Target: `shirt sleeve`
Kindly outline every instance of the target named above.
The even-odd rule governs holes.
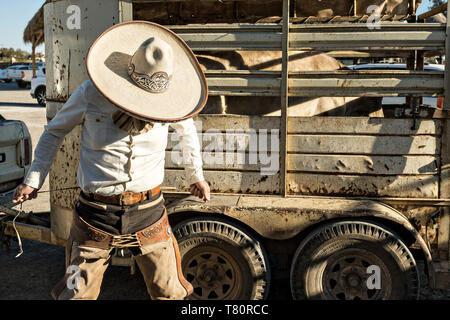
[[[203,165],[201,153],[201,149],[197,132],[193,119],[189,117],[189,119],[184,120],[170,124],[176,131],[179,137],[183,156],[183,161],[185,168],[186,179],[189,185],[201,181],[205,180],[203,174],[202,165]]]
[[[77,125],[82,123],[87,107],[87,101],[85,95],[85,85],[83,84],[75,91],[61,109],[57,113],[53,119],[44,127],[44,131],[39,140],[34,152],[34,158],[30,168],[25,178],[23,183],[37,189],[41,188],[65,136]]]

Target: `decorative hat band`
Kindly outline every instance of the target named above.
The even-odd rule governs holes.
[[[170,85],[171,81],[171,77],[167,73],[163,71],[159,71],[155,72],[150,76],[146,74],[143,74],[135,72],[135,67],[132,62],[128,67],[128,73],[132,80],[141,88],[152,93],[160,93],[165,91]]]

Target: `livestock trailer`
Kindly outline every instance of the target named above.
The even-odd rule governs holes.
[[[422,284],[418,269],[423,266],[428,286],[450,289],[449,265],[450,191],[450,80],[447,66],[445,73],[423,71],[424,56],[431,52],[447,53],[450,47],[450,30],[448,24],[417,22],[415,11],[420,1],[409,0],[384,2],[376,27],[368,28],[371,17],[368,7],[383,1],[297,1],[293,0],[189,1],[119,0],[115,1],[53,0],[44,6],[47,70],[47,117],[50,121],[75,89],[88,78],[85,66],[85,57],[91,43],[108,27],[121,22],[133,20],[149,20],[165,25],[185,40],[195,53],[250,51],[280,51],[280,70],[206,70],[210,99],[279,97],[280,116],[215,114],[202,114],[195,117],[202,149],[205,176],[212,189],[211,200],[206,203],[190,195],[185,181],[176,132],[169,132],[163,193],[172,226],[179,243],[184,273],[194,287],[193,299],[255,299],[276,298],[276,291],[287,287],[293,299],[394,299],[417,298]],[[73,207],[81,190],[75,189],[81,127],[76,127],[65,139],[50,172],[50,228],[18,220],[16,225],[21,237],[63,246],[68,236]],[[289,99],[298,96],[310,99],[317,97],[408,97],[402,112],[386,112],[384,117],[352,116],[289,116]],[[366,70],[294,71],[290,69],[290,52],[350,52],[353,57],[400,57],[407,60],[408,70]],[[423,96],[444,97],[443,110],[424,108],[419,101]],[[112,262],[134,264],[125,252],[116,252]],[[11,222],[7,220],[5,232],[12,236],[16,235]]]

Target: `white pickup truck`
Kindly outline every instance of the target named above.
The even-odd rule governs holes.
[[[0,205],[10,207],[13,205],[11,202],[13,191],[23,180],[30,166],[32,158],[32,143],[30,133],[25,123],[18,120],[7,120],[0,115]]]
[[[17,68],[8,70],[7,73],[7,78],[13,80],[15,80],[19,87],[22,88],[26,88],[28,84],[30,84],[33,76],[32,65],[33,64],[27,64],[19,66]],[[45,64],[41,62],[37,62],[36,65],[36,71],[37,73],[41,72],[42,68],[45,68]]]

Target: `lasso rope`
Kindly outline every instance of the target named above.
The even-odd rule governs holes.
[[[20,257],[23,253],[23,248],[21,238],[15,224],[16,220],[20,215],[20,214],[25,213],[22,208],[23,208],[23,202],[24,201],[20,202],[20,209],[18,210],[13,210],[6,207],[0,205],[0,211],[2,211],[6,214],[10,215],[14,215],[14,218],[12,222],[12,225],[15,232],[19,247],[19,253],[14,257],[16,258]],[[69,188],[65,188],[50,190],[39,191],[36,193],[43,193],[61,191],[76,189],[80,187],[67,187]]]
[[[12,223],[13,225],[13,227],[16,233],[16,236],[17,238],[20,251],[19,252],[15,257],[16,258],[23,254],[23,250],[21,238],[19,233],[15,225],[15,221],[18,216],[23,212],[22,207],[22,203],[24,202],[21,202],[20,205],[20,209],[14,218]]]

